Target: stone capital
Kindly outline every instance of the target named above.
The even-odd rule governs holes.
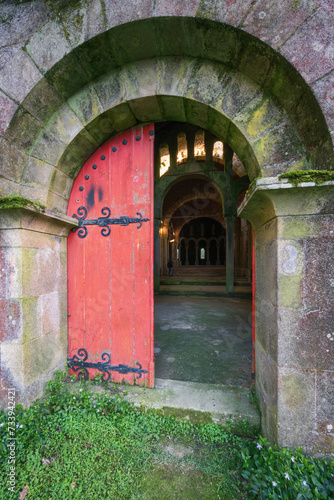
[[[319,184],[312,182],[302,182],[296,186],[291,183],[286,179],[279,179],[275,177],[269,178],[261,178],[256,181],[238,209],[238,216],[247,219],[255,230],[276,217],[295,216],[334,214],[334,182],[330,181]]]
[[[37,232],[51,234],[58,236],[66,236],[69,234],[70,230],[78,226],[78,221],[71,217],[50,210],[31,205],[17,208],[11,208],[0,210],[0,230],[20,229]]]

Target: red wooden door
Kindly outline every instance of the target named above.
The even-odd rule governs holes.
[[[154,226],[153,201],[153,153],[154,125],[150,124],[129,130],[111,139],[97,150],[82,168],[73,185],[68,207],[68,215],[78,217],[81,227],[68,236],[68,358],[75,357],[84,360],[84,352],[77,353],[82,348],[88,352],[86,362],[93,365],[87,368],[90,378],[99,372],[93,364],[102,361],[114,366],[123,365],[130,368],[145,369],[148,373],[124,373],[125,368],[110,372],[112,380],[119,382],[125,380],[131,384],[136,383],[153,387],[154,381],[153,316],[153,230]]]

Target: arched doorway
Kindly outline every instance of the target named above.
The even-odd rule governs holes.
[[[250,276],[251,271],[248,247],[251,234],[247,221],[236,221],[236,210],[249,184],[249,179],[240,160],[232,155],[230,148],[207,131],[187,124],[169,122],[156,125],[155,159],[155,209],[161,208],[161,226],[159,232],[159,250],[155,256],[155,268],[159,267],[159,286],[156,290],[155,303],[155,354],[156,378],[162,379],[240,386],[250,385],[252,378],[252,324]],[[226,285],[227,276],[225,255],[229,251],[229,266],[232,266],[233,292],[228,291]],[[174,262],[173,277],[169,277],[167,263],[171,258]],[[230,225],[230,247],[226,250],[227,230]],[[173,149],[173,144],[177,144],[177,150]],[[165,191],[160,195],[162,185]],[[165,248],[169,248],[168,256]]]

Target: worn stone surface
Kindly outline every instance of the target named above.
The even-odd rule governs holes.
[[[14,180],[16,182],[20,182],[22,175],[27,159],[26,154],[13,144],[9,143],[5,140],[1,140],[0,145],[1,167],[2,165],[0,176],[5,178]]]
[[[51,20],[42,26],[42,28],[31,37],[27,46],[26,49],[38,68],[44,73],[53,66],[71,50],[71,47],[66,38],[63,27],[54,20]]]
[[[294,3],[289,0],[258,0],[253,6],[248,13],[242,24],[243,28],[255,36],[266,42],[275,49],[279,48],[294,32],[297,26],[302,25],[305,21],[313,12],[316,2],[305,1]]]
[[[6,47],[0,51],[0,86],[1,90],[18,102],[21,102],[42,77],[41,73],[25,51],[22,50],[15,47]]]
[[[17,104],[15,102],[0,91],[0,136],[2,136],[6,130],[11,119],[15,112],[17,108]]]
[[[70,218],[49,212],[41,213],[33,209],[12,209],[2,211],[0,218],[1,237],[0,242],[0,276],[1,326],[0,333],[2,342],[1,347],[1,365],[3,388],[7,385],[14,387],[18,390],[18,401],[26,404],[40,394],[46,381],[57,367],[61,368],[66,360],[67,342],[66,237],[74,222]],[[17,366],[22,367],[18,372]]]
[[[278,313],[278,327],[280,332],[278,364],[281,366],[294,366],[301,369],[326,370],[333,370],[334,346],[334,340],[333,327],[334,315],[333,311],[305,310],[305,307],[298,310],[290,311],[285,308],[279,308]]]
[[[308,22],[303,24],[289,39],[281,48],[281,52],[297,69],[306,81],[310,83],[327,73],[333,69],[333,56],[334,44],[332,34],[332,27],[325,9],[319,8],[308,20]]]
[[[319,102],[326,117],[328,126],[331,131],[334,131],[334,115],[332,111],[334,104],[334,70],[328,74],[319,79],[312,84],[312,89]]]
[[[24,44],[29,38],[35,30],[40,28],[48,19],[48,12],[43,3],[39,0],[35,0],[28,2],[21,3],[13,2],[10,0],[4,0],[1,5],[0,34],[0,47],[5,47],[9,45]]]
[[[314,418],[316,406],[315,395],[315,382],[316,376],[315,371],[299,370],[295,368],[280,368],[279,372],[278,387],[278,416],[280,423],[280,430],[278,434],[278,444],[290,447],[293,447],[295,442],[302,442],[307,444],[310,435],[314,428]]]
[[[240,25],[245,17],[252,3],[252,0],[234,0],[228,3],[217,0],[201,0],[199,3],[199,9],[198,7],[197,15],[204,18],[211,19],[219,21],[228,23],[234,25]]]

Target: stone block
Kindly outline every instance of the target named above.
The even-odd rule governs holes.
[[[0,145],[1,171],[0,176],[12,180],[16,182],[20,182],[22,175],[27,159],[27,155],[21,150],[13,144],[8,142],[4,139],[2,139]]]
[[[59,171],[56,167],[53,171],[52,179],[51,180],[50,189],[55,193],[63,197],[68,199],[72,188],[73,180],[66,174],[60,170]]]
[[[311,85],[312,90],[320,105],[327,121],[328,126],[330,131],[334,131],[334,116],[333,112],[334,92],[334,73],[332,72],[327,75],[316,81]]]
[[[287,168],[285,164],[287,160],[292,161],[296,161],[306,156],[306,152],[295,128],[288,120],[283,120],[258,139],[252,142],[252,147],[260,164],[264,167],[268,168],[268,165],[275,166],[275,175],[285,172]]]
[[[334,441],[333,443],[334,435],[334,370],[330,371],[320,371],[317,375],[317,411],[316,415],[318,428],[318,431],[327,434],[331,439],[332,448],[330,453],[334,453]]]
[[[21,230],[21,238],[22,246],[28,248],[49,248],[57,252],[61,252],[66,251],[66,238],[59,235],[53,234],[46,234],[48,233],[41,234],[44,230],[52,232],[52,231],[56,232],[58,230],[56,228],[52,227],[52,223],[50,228],[44,228],[42,224],[36,224],[31,225],[36,227],[36,229],[24,230],[26,229]],[[37,229],[42,228],[40,233]],[[13,232],[12,230],[7,232]]]
[[[28,386],[39,379],[43,375],[49,373],[61,363],[66,361],[65,347],[61,345],[61,332],[59,331],[49,333],[49,334],[22,345],[22,349],[23,367],[22,365],[24,387]]]
[[[127,101],[148,96],[153,96],[157,94],[157,64],[156,60],[140,61],[134,64],[127,65],[123,67],[121,75],[124,87],[125,97]]]
[[[113,107],[125,101],[125,91],[123,81],[119,70],[113,70],[108,73],[95,81],[94,84],[94,88],[96,91],[99,100],[104,110],[108,110]]]
[[[12,298],[18,298],[22,296],[22,284],[21,280],[22,272],[21,248],[0,248],[0,272],[2,277],[0,281],[0,297],[9,299]]]
[[[117,45],[119,46],[120,50],[116,57],[120,62],[123,65],[127,63],[144,59],[148,59],[156,56],[158,52],[158,45],[161,41],[156,39],[155,20],[149,19],[145,19],[138,23],[131,25],[125,30],[121,25],[110,32],[111,36],[111,40],[117,40]]]
[[[256,356],[256,367],[257,373],[262,375],[256,377],[256,389],[263,415],[261,420],[263,433],[273,441],[275,441],[277,437],[277,417],[278,407],[277,400],[278,396],[277,377],[277,366],[260,344],[256,342],[255,350]]]
[[[197,12],[197,16],[202,18],[209,19],[226,23],[237,26],[240,24],[246,15],[252,3],[252,0],[236,0],[232,3],[226,3],[219,0],[200,0]]]
[[[27,297],[20,299],[21,304],[22,316],[22,334],[21,343],[25,344],[41,336],[42,335],[41,320],[41,310],[40,297]]]
[[[57,90],[64,100],[68,99],[86,84],[90,83],[90,75],[82,66],[79,60],[77,51],[73,51],[56,64],[46,73],[45,77],[50,84]]]
[[[277,307],[263,299],[258,298],[256,301],[255,317],[256,325],[256,339],[258,343],[260,343],[263,349],[270,357],[273,361],[277,363],[278,341],[278,318]]]
[[[58,331],[60,328],[60,310],[59,297],[58,292],[52,292],[54,293],[44,294],[39,297],[39,301],[41,318],[40,317],[41,325],[41,335],[46,335],[54,331]]]
[[[333,247],[333,233],[323,238],[316,238],[308,239],[305,243],[304,281],[303,290],[303,298],[307,301],[321,310],[328,310],[333,307],[334,299],[334,282],[333,278],[334,274]]]
[[[278,445],[292,448],[298,445],[306,446],[311,438],[312,431],[314,430],[314,418],[316,406],[315,397],[315,371],[309,370],[301,370],[294,368],[280,368],[278,376],[278,420],[279,424],[278,437]]]
[[[157,65],[158,78],[157,86],[158,84],[157,90],[158,94],[163,97],[166,95],[177,96],[183,96],[188,85],[189,79],[195,63],[193,59],[189,58],[175,57],[165,57],[159,59]]]
[[[86,161],[96,150],[100,144],[96,142],[94,138],[90,135],[86,129],[82,129],[80,132],[67,147],[72,151],[72,154],[75,154],[81,158]],[[65,147],[63,151],[65,152]]]
[[[276,50],[284,44],[298,27],[302,25],[307,18],[313,13],[314,2],[302,2],[295,4],[288,0],[259,0],[252,6],[243,22],[243,29],[265,42]]]
[[[96,37],[86,41],[84,44],[75,49],[75,53],[81,66],[88,77],[87,83],[96,80],[102,75],[106,75],[116,68],[121,67],[121,62],[124,58],[124,56],[119,54],[121,50],[116,39],[109,33],[105,32]],[[81,86],[76,89],[79,90]]]
[[[267,244],[258,246],[256,245],[256,298],[262,298],[275,306],[278,305],[277,286],[278,279],[277,274],[277,243],[274,241]]]
[[[157,96],[151,96],[151,97],[135,99],[136,100],[129,101],[129,104],[134,116],[138,122],[163,121],[162,113]]]
[[[23,103],[23,107],[42,124],[46,125],[54,114],[62,105],[64,101],[62,97],[54,87],[50,85],[46,79],[42,78],[26,97]]]
[[[201,2],[198,0],[190,0],[185,3],[181,3],[177,0],[171,0],[167,2],[163,0],[157,0],[153,6],[153,15],[158,17],[165,16],[185,16],[194,17],[198,11],[198,7]]]
[[[99,144],[103,144],[114,135],[116,132],[110,120],[102,114],[92,121],[85,127],[88,132]]]
[[[306,217],[299,216],[298,218],[291,216],[292,217],[287,216],[278,219],[278,237],[281,239],[302,239],[311,237],[326,236],[330,235],[330,229],[332,226],[330,216],[321,216],[315,215],[313,216],[304,216]]]
[[[48,193],[46,205],[50,207],[50,209],[59,213],[60,214],[66,214],[67,210],[68,203],[68,199],[62,196],[51,191]]]
[[[3,3],[1,7],[2,15],[2,21],[0,33],[0,47],[19,45],[25,42],[32,34],[35,30],[40,28],[47,20],[48,12],[43,3],[39,2],[39,0],[33,0],[29,2],[22,3],[10,2]]]
[[[186,99],[184,102],[186,114],[186,122],[194,124],[200,127],[206,129],[208,128],[208,111],[207,107],[203,104],[194,100]]]
[[[8,228],[0,230],[0,247],[19,247],[22,245],[21,230],[19,229],[6,229]]]
[[[22,322],[22,314],[20,301],[16,299],[5,299],[1,298],[0,301],[0,341],[3,342],[10,341],[15,342],[19,341],[21,336]]]
[[[223,111],[230,119],[234,116],[250,102],[260,95],[258,85],[250,80],[240,73],[230,73],[224,80],[224,86],[221,95],[214,106],[219,112]]]
[[[93,120],[100,115],[103,111],[103,109],[96,92],[94,86],[90,86],[83,89],[77,93],[68,100],[68,105],[79,119],[85,125]]]
[[[25,152],[29,152],[36,140],[42,132],[41,126],[37,120],[24,109],[20,106],[13,117],[4,137],[7,140],[18,148]]]
[[[194,99],[212,106],[215,106],[219,100],[223,99],[222,95],[224,95],[227,86],[230,80],[230,75],[225,66],[209,61],[200,61],[195,63],[193,61],[189,69],[192,73],[188,77],[183,95],[188,98]],[[170,78],[173,78],[172,74]]]
[[[256,246],[264,245],[270,243],[275,242],[277,239],[277,233],[278,223],[280,219],[276,218],[272,218],[270,217],[270,213],[268,213],[269,217],[268,216],[269,221],[262,225],[262,227],[257,230],[255,235],[256,239]]]
[[[29,199],[29,200],[38,202],[46,206],[48,197],[48,192],[47,188],[40,188],[32,186],[26,186],[21,184],[20,195],[24,197]]]
[[[109,110],[105,115],[112,124],[117,133],[137,125],[137,121],[133,114],[133,113],[128,103],[124,103]]]
[[[67,41],[63,27],[57,21],[53,19],[44,24],[42,28],[31,37],[26,47],[27,52],[33,60],[38,68],[44,73],[45,73],[68,53],[70,52],[71,47],[68,41]]]
[[[221,114],[220,114],[215,110],[209,107],[208,112],[208,123],[210,132],[217,136],[221,141],[226,142],[227,140],[230,122],[228,118]]]
[[[245,166],[247,170],[247,173],[251,181],[261,176],[261,168],[256,157],[252,148],[247,140],[243,135],[239,129],[231,121],[228,133],[228,137],[227,141],[229,145],[236,154]]]
[[[169,121],[175,121],[186,122],[186,116],[184,102],[182,98],[170,96],[158,96],[164,118],[164,120]]]
[[[264,134],[273,127],[277,126],[282,121],[284,117],[283,113],[268,96],[258,95],[246,105],[243,108],[234,118],[234,122],[247,137],[252,140]]]
[[[0,196],[19,195],[20,193],[20,184],[16,182],[2,178],[1,177],[0,188]]]
[[[305,264],[304,265],[303,247],[300,243],[294,240],[284,240],[278,242],[278,249],[277,253],[278,257],[277,263],[278,277],[278,302],[281,307],[294,308],[301,307],[302,301],[303,269]]]
[[[19,103],[23,101],[26,96],[42,77],[42,75],[26,52],[20,48],[14,47],[6,47],[0,51],[0,88],[10,97]]]
[[[293,311],[283,308],[278,308],[278,322],[279,336],[278,343],[279,349],[278,360],[278,364],[283,367],[294,367],[302,369],[325,370],[334,370],[334,335],[333,331],[334,311],[328,311],[322,312],[318,310],[313,311],[310,303],[304,303],[304,308]]]
[[[0,91],[0,136],[2,136],[5,132],[10,121],[16,110],[18,106],[14,101]]]
[[[39,249],[27,248],[22,248],[22,270],[24,270],[22,277],[22,297],[38,296],[47,293],[55,292],[60,287],[62,283],[59,254],[53,250],[46,248]]]
[[[38,159],[48,163],[51,165],[57,165],[59,158],[61,157],[66,146],[66,143],[61,139],[59,135],[55,135],[49,130],[44,130],[40,137],[36,141],[31,150],[31,155]]]
[[[318,8],[314,15],[310,16],[304,24],[297,30],[295,30],[293,34],[280,50],[283,56],[292,63],[307,82],[311,83],[332,70],[332,54],[333,50],[332,29],[331,23],[328,22],[328,14],[323,8]]]
[[[83,160],[71,146],[70,144],[64,151],[57,165],[58,169],[62,171],[66,174],[73,179],[75,178],[83,165]]]
[[[153,7],[154,3],[153,0],[138,0],[134,1],[124,0],[115,0],[112,3],[107,1],[105,13],[107,28],[109,29],[116,26],[133,21],[141,19],[145,19],[151,17],[153,12]],[[136,25],[134,23],[134,28]]]
[[[34,187],[43,188],[48,188],[51,180],[54,168],[49,164],[38,159],[33,157],[28,157],[28,160],[22,176],[22,184]]]

